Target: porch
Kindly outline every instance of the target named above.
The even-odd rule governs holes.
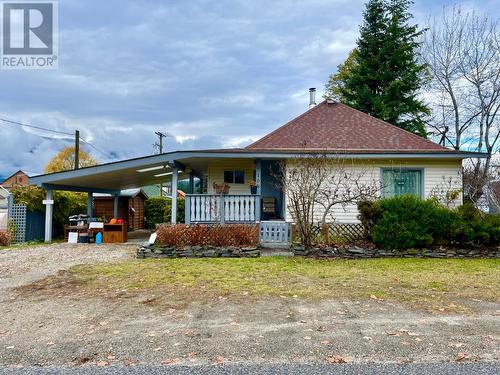
[[[279,172],[279,161],[235,158],[233,159],[218,159],[198,160],[189,165],[192,169],[189,179],[188,191],[185,197],[185,224],[205,223],[236,224],[254,223],[269,220],[284,220],[286,216],[284,200],[284,195],[279,186],[279,182],[276,177]]]

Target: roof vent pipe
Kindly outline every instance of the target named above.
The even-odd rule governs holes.
[[[316,88],[311,88],[309,89],[310,97],[309,109],[314,108],[312,107],[316,106],[315,96],[316,92]]]

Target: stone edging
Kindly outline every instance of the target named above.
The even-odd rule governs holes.
[[[245,247],[241,248],[233,247],[212,247],[190,246],[179,248],[157,245],[140,245],[137,250],[137,258],[209,258],[226,257],[230,258],[253,257],[259,257],[261,253],[258,247]]]
[[[393,258],[397,257],[408,258],[500,258],[500,249],[463,249],[441,248],[419,249],[396,250],[368,249],[355,246],[335,247],[315,247],[308,250],[299,245],[292,245],[290,250],[296,255],[329,258],[353,259],[364,258]]]

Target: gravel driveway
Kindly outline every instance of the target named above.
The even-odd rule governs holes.
[[[313,301],[283,296],[243,302],[220,297],[207,303],[193,302],[186,306],[150,304],[156,297],[147,291],[132,298],[118,289],[111,296],[99,292],[93,297],[84,297],[66,285],[60,292],[49,295],[38,292],[24,293],[15,288],[56,273],[77,264],[117,261],[134,258],[134,245],[105,245],[101,246],[56,244],[28,249],[0,250],[0,366],[84,366],[181,365],[244,364],[252,365],[294,363],[298,364],[372,363],[476,362],[485,361],[496,363],[500,360],[499,304],[472,300],[465,302],[473,307],[471,315],[453,315],[424,312],[381,300],[354,301],[330,300]]]
[[[132,245],[123,245],[103,244],[98,246],[85,244],[73,244],[61,243],[44,246],[36,246],[24,248],[16,248],[5,250],[0,250],[0,290],[18,286],[40,279],[53,274],[60,270],[65,270],[76,264],[82,264],[102,262],[113,262],[133,258],[135,252],[136,246]]]

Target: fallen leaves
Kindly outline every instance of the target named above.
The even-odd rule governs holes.
[[[83,357],[78,357],[73,360],[73,363],[76,365],[82,365],[92,360],[91,359],[91,358],[87,356],[81,356]]]
[[[326,357],[326,361],[331,364],[335,364],[350,363],[351,361],[350,359],[340,355],[334,355]]]
[[[410,359],[404,358],[397,358],[396,361],[397,364],[402,365],[408,364],[412,362]]]
[[[169,358],[162,361],[161,364],[166,365],[172,365],[176,364],[180,362],[180,359],[178,358]]]
[[[328,330],[326,326],[320,325],[316,330],[319,332],[326,332]]]
[[[215,360],[216,364],[221,364],[221,365],[225,363],[226,361],[226,359],[222,356],[219,355],[215,357]]]

